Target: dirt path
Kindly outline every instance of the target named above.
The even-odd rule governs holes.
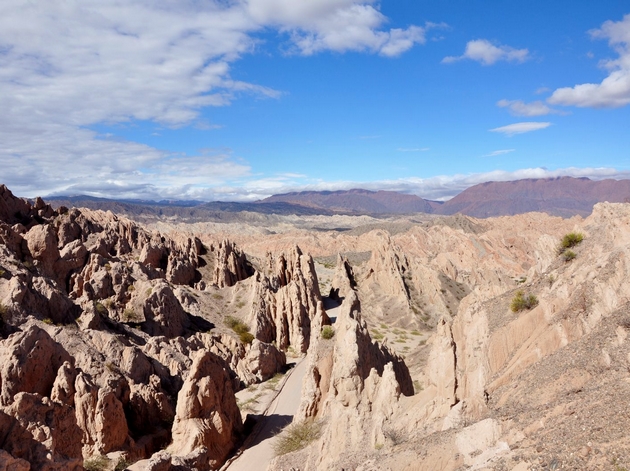
[[[299,407],[301,396],[302,381],[306,370],[306,362],[301,358],[294,368],[288,373],[280,391],[267,410],[244,445],[246,449],[234,459],[225,464],[222,470],[237,471],[263,470],[274,457],[273,442],[278,432],[292,421],[294,415]]]

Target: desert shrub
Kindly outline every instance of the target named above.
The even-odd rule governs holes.
[[[243,333],[239,333],[239,338],[241,341],[242,342],[246,344],[251,344],[253,341],[255,337],[249,332],[241,332]]]
[[[135,286],[132,284],[130,284],[127,288],[127,292],[131,292],[130,293],[135,291]]]
[[[231,316],[225,316],[224,321],[225,325],[230,328],[239,335],[240,340],[244,343],[249,344],[253,341],[254,337],[249,331],[250,329],[248,325],[244,323],[239,319],[235,317]]]
[[[517,291],[517,292],[512,300],[510,307],[513,312],[518,312],[524,310],[528,310],[533,308],[538,305],[539,302],[536,296],[532,294],[525,295],[525,293],[521,290]]]
[[[123,471],[129,467],[132,463],[126,459],[124,458],[120,458],[116,465],[114,469],[114,471]]]
[[[321,337],[324,339],[331,339],[335,334],[335,333],[334,329],[330,326],[324,326],[321,332]]]
[[[582,242],[584,237],[582,233],[571,232],[563,236],[561,240],[560,246],[558,250],[560,255],[565,252],[565,251],[578,245]]]
[[[300,423],[294,423],[288,426],[277,438],[273,445],[274,453],[278,456],[300,450],[305,447],[310,443],[319,438],[321,431],[321,423],[312,421],[308,421]]]
[[[137,322],[139,319],[139,317],[133,309],[125,309],[122,315],[122,321],[125,322]]]
[[[45,324],[49,325],[53,325],[53,323],[52,319],[48,318],[44,318],[43,321]]]
[[[110,461],[107,457],[103,456],[94,456],[85,460],[83,466],[86,471],[103,471],[108,469]]]
[[[565,262],[569,262],[576,258],[576,253],[571,250],[565,250],[562,255],[563,259]]]
[[[99,302],[95,302],[94,305],[95,311],[100,315],[104,316],[108,314],[108,310],[106,306]]]

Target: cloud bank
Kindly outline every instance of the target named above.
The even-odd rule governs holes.
[[[505,45],[495,45],[491,42],[485,39],[471,40],[467,43],[464,54],[460,56],[447,56],[441,61],[444,63],[452,63],[460,60],[467,59],[474,60],[484,65],[491,65],[499,61],[523,62],[530,58],[528,49],[518,49]]]
[[[625,106],[630,104],[630,13],[620,21],[607,21],[598,29],[590,31],[591,37],[595,39],[607,39],[609,44],[619,55],[618,59],[605,61],[600,64],[610,74],[600,83],[588,83],[556,89],[548,99],[548,104],[557,105],[597,108],[613,108]]]
[[[512,171],[497,170],[489,172],[435,176],[428,178],[411,177],[392,180],[368,181],[354,181],[350,180],[334,181],[313,180],[301,175],[288,174],[278,175],[274,177],[244,180],[237,185],[220,185],[210,188],[192,188],[185,186],[171,186],[166,190],[150,184],[134,185],[119,185],[108,183],[99,186],[91,183],[74,185],[71,192],[59,193],[67,195],[89,194],[95,196],[147,199],[192,199],[208,201],[254,201],[276,194],[298,191],[323,191],[346,190],[357,188],[372,190],[388,190],[417,195],[426,199],[444,201],[449,199],[471,186],[489,181],[509,181],[530,178],[553,178],[562,176],[583,177],[599,180],[608,178],[619,179],[630,179],[630,171],[620,171],[613,168],[570,168],[551,170],[543,168],[529,168]]]
[[[237,81],[230,75],[232,64],[261,47],[259,33],[275,29],[286,41],[284,47],[296,54],[309,55],[325,51],[358,51],[394,57],[425,41],[426,31],[439,25],[410,26],[405,29],[384,29],[387,20],[373,0],[226,0],[148,2],[141,0],[54,0],[42,2],[7,1],[0,3],[0,164],[2,180],[21,194],[46,193],[83,188],[111,188],[114,194],[161,187],[161,191],[193,196],[195,189],[249,176],[251,169],[227,152],[220,155],[178,155],[126,140],[113,140],[94,131],[94,125],[151,122],[174,128],[191,125],[211,132],[221,126],[198,119],[202,108],[228,105],[243,94],[275,99],[282,93],[260,84]]]

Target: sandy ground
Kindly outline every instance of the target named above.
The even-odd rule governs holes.
[[[268,408],[243,446],[243,451],[238,456],[227,463],[221,470],[238,471],[249,471],[257,469],[265,469],[267,465],[274,457],[273,444],[276,435],[291,422],[300,404],[302,383],[303,378],[306,371],[306,362],[301,358],[294,368],[287,374],[279,392]]]

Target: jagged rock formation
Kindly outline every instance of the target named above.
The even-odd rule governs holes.
[[[195,357],[187,378],[178,395],[177,408],[173,426],[173,441],[170,447],[177,455],[189,455],[199,449],[203,449],[203,461],[208,464],[203,467],[214,469],[221,465],[234,446],[234,435],[240,433],[242,429],[241,416],[237,406],[229,376],[215,355],[209,352],[199,352]]]
[[[630,209],[624,204],[599,204],[588,218],[560,219],[541,214],[481,220],[458,216],[429,221],[371,222],[355,231],[287,232],[263,236],[237,235],[238,249],[227,232],[204,237],[205,246],[195,236],[150,232],[110,213],[60,208],[55,211],[39,199],[32,203],[13,197],[4,186],[0,191],[0,468],[81,470],[84,458],[101,454],[133,460],[145,458],[147,469],[218,468],[244,430],[234,396],[236,389],[270,378],[285,365],[290,348],[307,353],[308,370],[297,420],[321,423],[321,436],[303,450],[278,459],[271,468],[432,469],[448,471],[460,469],[605,469],[630,466],[627,402],[630,392],[630,287]],[[332,339],[321,338],[322,326],[331,323],[323,309],[315,263],[308,253],[317,253],[333,298],[341,302]],[[573,230],[586,234],[574,260],[566,261],[556,251],[561,236]],[[540,301],[532,309],[513,313],[508,306],[519,288]],[[255,338],[249,345],[225,326],[224,315],[246,324]],[[389,337],[388,348],[376,344],[377,329]],[[265,248],[282,248],[283,253],[265,254]]]
[[[186,310],[200,303],[191,293],[192,287],[201,282],[203,246],[196,237],[150,233],[132,222],[105,212],[62,208],[55,212],[38,198],[34,205],[15,197],[2,185],[0,189],[0,461],[10,469],[81,470],[84,458],[116,452],[130,461],[151,456],[171,443],[172,465],[216,470],[240,438],[242,423],[233,392],[239,387],[267,379],[285,366],[286,358],[276,347],[257,340],[249,347],[229,335],[205,333],[212,325],[197,306],[194,315]],[[222,271],[226,286],[250,276],[251,267],[230,242],[221,243],[226,269]]]
[[[311,255],[304,255],[297,246],[287,253],[275,258],[268,252],[263,273],[257,275],[254,298],[257,304],[252,307],[250,318],[255,337],[267,343],[275,342],[283,350],[290,346],[299,352],[305,353],[309,346],[312,324],[316,322],[320,324],[330,323],[323,309],[313,261]]]
[[[393,425],[389,423],[401,395],[413,395],[413,386],[409,372],[403,360],[388,349],[371,340],[365,323],[361,317],[359,300],[354,292],[350,292],[344,301],[335,326],[335,334],[332,340],[316,339],[306,359],[309,363],[302,390],[302,403],[294,421],[320,420],[324,423],[321,439],[304,454],[284,457],[271,466],[279,467],[302,466],[306,469],[330,469],[345,466],[345,452],[359,447],[374,446],[385,441],[384,433]]]
[[[247,260],[244,254],[236,248],[234,244],[227,240],[224,240],[216,246],[212,245],[209,251],[216,252],[217,266],[216,264],[213,283],[222,288],[232,286],[238,282],[246,279],[253,275],[254,271],[252,267]]]

